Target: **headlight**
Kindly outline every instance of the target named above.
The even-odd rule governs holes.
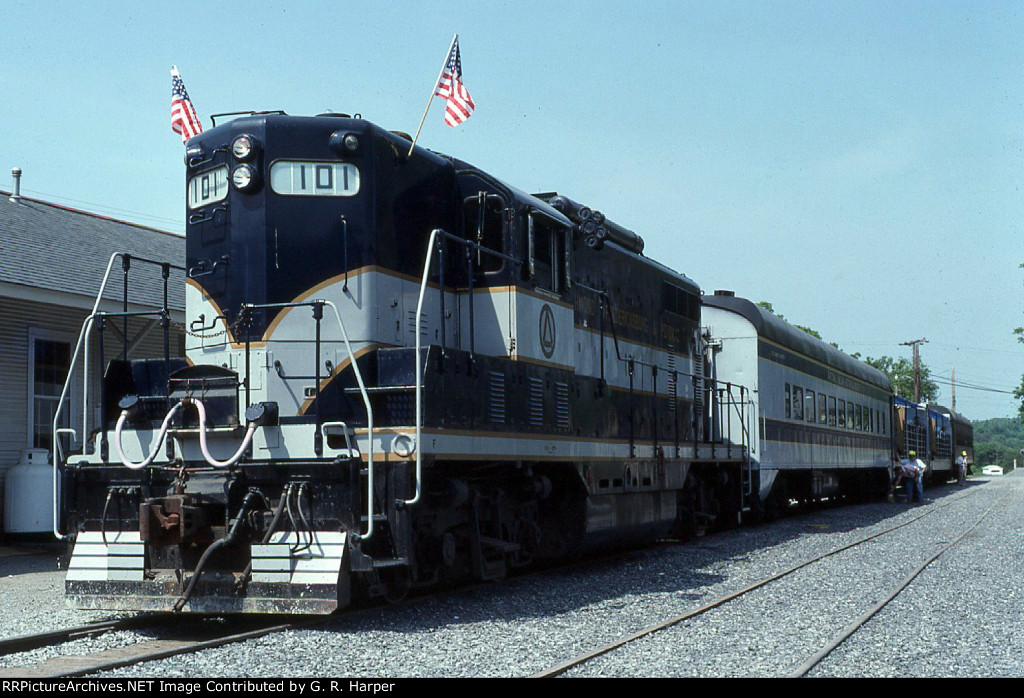
[[[234,139],[231,148],[233,155],[238,159],[244,161],[251,157],[256,147],[256,143],[252,137],[247,135],[241,135]]]
[[[185,153],[185,161],[186,167],[191,168],[201,161],[203,157],[203,151],[200,146],[194,145],[196,146],[187,147]]]
[[[350,155],[356,153],[360,146],[358,135],[341,131],[337,131],[330,136],[329,145],[334,152],[341,156]]]
[[[258,184],[256,171],[250,165],[240,165],[233,170],[232,175],[232,184],[240,191],[245,192],[254,189]]]

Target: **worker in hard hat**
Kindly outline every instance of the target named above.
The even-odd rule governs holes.
[[[962,451],[962,453],[958,456],[956,460],[958,484],[962,486],[966,483],[967,470],[969,466],[969,462],[966,451]]]
[[[923,503],[923,478],[927,467],[924,462],[919,459],[915,451],[912,450],[908,452],[908,458],[901,460],[901,469],[902,481],[905,486],[906,496],[907,502]]]

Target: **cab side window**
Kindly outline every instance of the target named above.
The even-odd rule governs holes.
[[[571,249],[571,229],[559,222],[537,211],[533,211],[529,215],[528,228],[529,240],[528,248],[529,259],[528,268],[530,276],[538,288],[560,294],[567,292],[570,285],[570,276],[569,257]]]
[[[505,201],[498,195],[481,190],[476,196],[467,197],[463,203],[463,237],[489,250],[500,253],[505,253],[504,217]],[[477,251],[474,256],[474,264],[479,271],[490,272],[501,270],[504,261],[501,257],[482,251]]]

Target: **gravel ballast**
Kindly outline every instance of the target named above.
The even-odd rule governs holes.
[[[1015,473],[1001,478],[971,480],[965,489],[953,485],[927,490],[925,506],[881,502],[816,511],[769,524],[728,531],[684,544],[666,544],[630,552],[618,557],[333,620],[318,628],[284,632],[251,641],[110,672],[106,676],[155,677],[525,677],[687,611],[814,556],[923,514],[929,515],[896,531],[799,571],[727,605],[644,638],[570,671],[566,676],[653,677],[697,677],[784,676],[879,601],[921,563],[966,530],[995,505],[982,524],[918,576],[896,599],[810,672],[809,676],[937,676],[975,677],[1024,675],[1024,605],[1019,587],[1024,560],[1023,525],[1018,514],[1024,501],[1024,479]],[[112,617],[110,613],[73,611],[64,607],[62,577],[51,554],[0,556],[0,636],[8,637]],[[132,643],[152,636],[123,631],[77,642],[99,647]],[[27,655],[0,661],[0,667],[25,662]]]

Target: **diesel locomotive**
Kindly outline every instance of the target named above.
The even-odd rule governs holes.
[[[70,602],[81,607],[193,612],[330,612],[357,594],[398,598],[415,586],[465,578],[495,579],[534,561],[736,523],[755,499],[755,485],[745,442],[732,438],[723,424],[749,422],[750,393],[741,385],[714,381],[706,370],[699,286],[642,254],[643,238],[598,212],[556,192],[529,196],[465,162],[411,146],[407,136],[346,115],[296,117],[277,112],[242,115],[190,139],[186,149],[186,260],[179,272],[186,287],[185,357],[104,357],[100,417],[87,448],[58,462],[59,533],[75,541],[65,588]],[[91,325],[81,341],[96,344],[97,327]]]
[[[795,501],[886,492],[895,450],[891,387],[884,375],[728,293],[703,296],[697,283],[645,256],[642,236],[558,192],[529,195],[461,160],[411,146],[409,137],[348,115],[295,116],[265,111],[240,115],[189,140],[186,149],[186,260],[160,266],[164,285],[183,283],[186,290],[185,355],[139,358],[105,355],[104,329],[119,313],[94,312],[78,343],[93,354],[69,380],[101,385],[81,452],[64,456],[56,416],[54,436],[56,533],[72,544],[65,593],[80,608],[213,613],[329,613],[358,597],[400,598],[414,587],[471,579],[496,579],[523,565],[667,536],[688,536],[762,517]],[[168,334],[171,325],[166,301],[152,312]]]
[[[893,400],[894,432],[893,437],[894,455],[896,459],[904,459],[911,450],[927,467],[926,478],[933,482],[943,482],[956,476],[956,458],[964,453],[970,463],[974,463],[973,436],[973,425],[965,417],[943,406],[935,404],[919,404],[897,395]]]

